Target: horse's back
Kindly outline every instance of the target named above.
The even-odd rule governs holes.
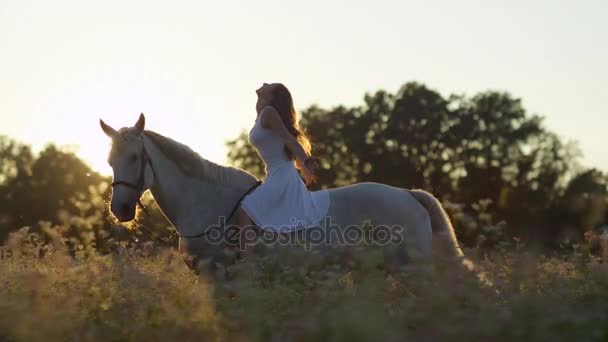
[[[399,237],[401,238],[384,247],[385,257],[398,263],[415,258],[427,259],[431,254],[432,234],[430,216],[426,208],[405,189],[379,183],[363,182],[330,190],[330,206],[329,213],[335,226],[344,227],[370,224],[369,228],[373,230],[388,228],[391,236]]]
[[[370,182],[363,182],[346,186],[335,188],[329,190],[330,198],[330,206],[328,215],[340,221],[353,221],[351,222],[342,222],[348,224],[357,224],[365,220],[369,220],[373,223],[384,224],[390,224],[399,219],[405,217],[418,217],[422,215],[428,215],[426,210],[406,189],[380,183]]]

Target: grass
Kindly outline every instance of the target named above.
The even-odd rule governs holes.
[[[23,230],[12,236],[8,244],[0,249],[0,341],[59,340],[276,340],[325,340],[334,341],[405,340],[551,340],[608,341],[608,266],[600,257],[581,250],[566,255],[538,256],[522,248],[481,253],[477,250],[468,250],[478,268],[493,285],[485,286],[476,275],[438,264],[433,272],[412,269],[389,274],[381,266],[381,257],[377,250],[366,250],[335,260],[327,260],[313,254],[282,251],[229,266],[227,279],[211,282],[204,275],[198,276],[189,271],[175,251],[150,245],[146,248],[130,249],[118,245],[111,254],[101,255],[85,249],[71,256],[57,237],[44,244],[36,235]]]

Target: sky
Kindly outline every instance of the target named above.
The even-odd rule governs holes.
[[[567,140],[576,140],[584,154],[583,165],[608,170],[608,156],[606,152],[608,81],[608,1],[500,1],[478,0],[452,1],[331,0],[173,1],[0,0],[0,133],[32,145],[38,151],[50,142],[73,149],[94,168],[105,174],[112,173],[106,161],[110,141],[99,128],[99,118],[116,128],[133,125],[141,111],[146,114],[148,128],[187,144],[209,160],[226,164],[225,141],[250,128],[255,120],[255,89],[263,82],[284,82],[291,90],[298,109],[314,104],[324,107],[361,105],[364,94],[382,89],[395,93],[407,81],[418,81],[446,96],[452,93],[469,95],[488,90],[507,91],[521,99],[528,112],[546,117],[546,126]]]

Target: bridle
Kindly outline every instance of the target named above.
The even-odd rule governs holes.
[[[142,142],[141,163],[139,176],[136,185],[131,182],[119,180],[111,183],[112,189],[117,185],[121,185],[126,186],[135,190],[139,193],[143,193],[145,185],[145,169],[148,163],[149,164],[153,174],[155,175],[154,168],[151,160]],[[255,184],[244,193],[239,199],[224,222],[224,226],[233,217],[244,197],[248,195],[260,185],[263,183],[258,179]],[[176,231],[176,234],[181,238],[196,238],[204,236],[206,237],[212,230],[206,230],[199,234],[189,236],[181,235]],[[144,213],[149,216],[149,213],[141,201],[140,197],[137,198],[137,203]],[[148,233],[155,237],[158,241],[166,242],[158,237],[152,232],[146,229]],[[225,227],[221,226],[220,229],[224,230]]]
[[[154,174],[154,169],[153,169],[151,161],[147,153],[145,148],[142,142],[141,162],[140,169],[140,173],[136,184],[126,181],[118,180],[111,183],[112,189],[117,185],[123,185],[138,191],[139,194],[143,193],[145,185],[145,169],[148,162]],[[137,205],[139,205],[146,214],[148,214],[147,210],[141,201],[139,196],[137,200]]]

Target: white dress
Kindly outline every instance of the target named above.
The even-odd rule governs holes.
[[[300,176],[292,160],[288,159],[282,139],[273,131],[262,126],[261,113],[256,119],[255,123],[249,133],[249,143],[254,146],[265,164],[266,176],[264,182],[242,200],[241,206],[257,226],[263,229],[278,232],[290,232],[295,230],[317,226],[326,215],[329,208],[329,190],[309,191]]]

